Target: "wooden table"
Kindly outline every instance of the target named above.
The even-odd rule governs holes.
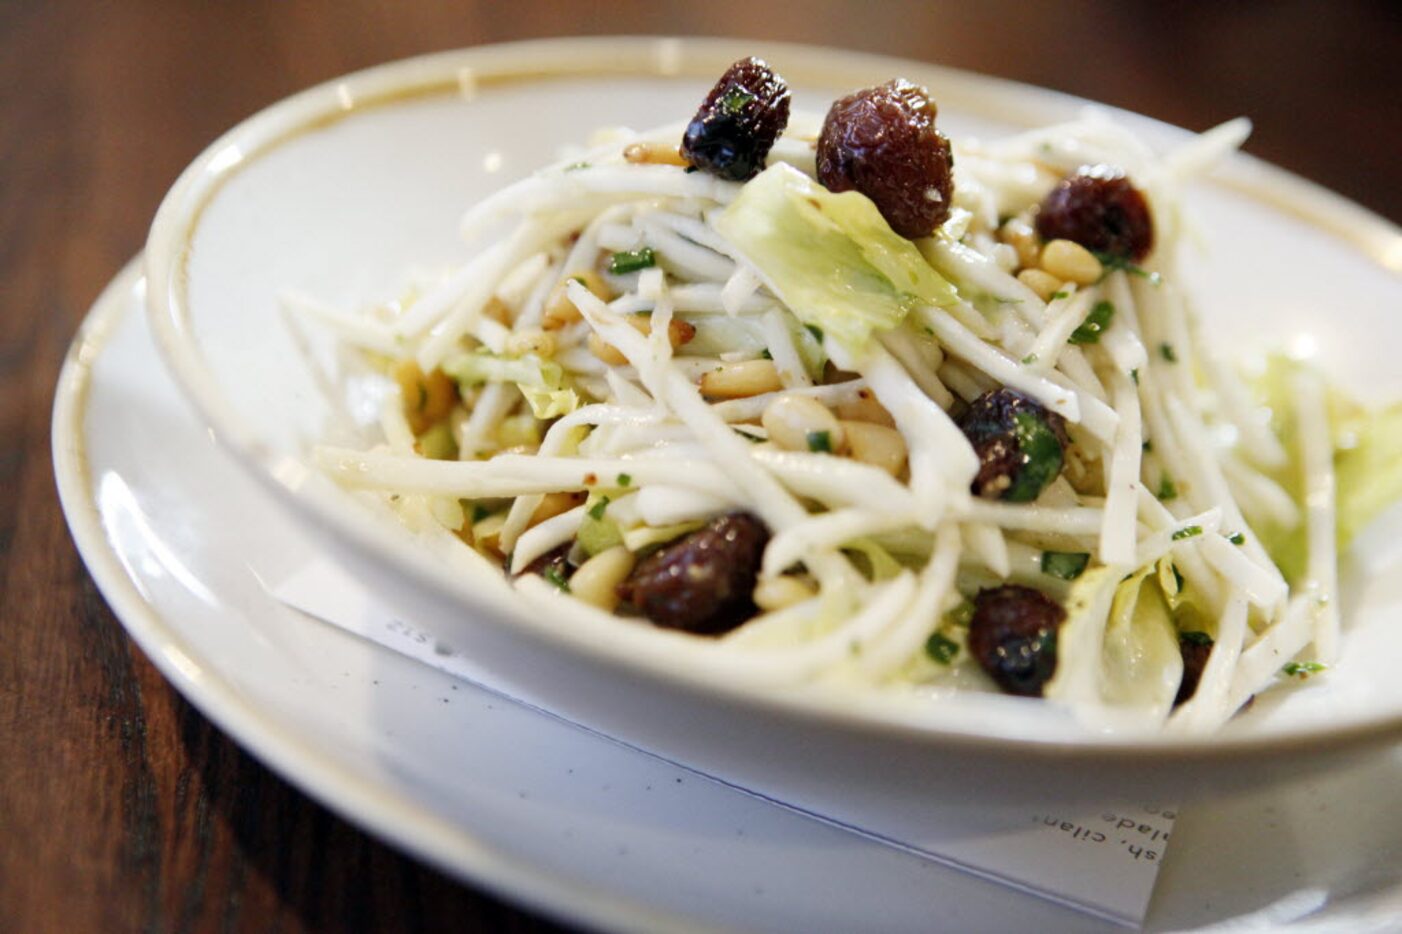
[[[615,3],[322,0],[217,4],[193,0],[98,2],[0,1],[0,451],[0,595],[4,640],[0,653],[0,931],[376,928],[541,931],[555,926],[433,872],[378,843],[294,790],[236,747],[171,689],[120,629],[75,554],[58,508],[50,466],[48,425],[56,373],[67,342],[102,285],[140,248],[153,210],[178,171],[221,130],[288,93],[349,70],[425,51],[533,36],[584,33],[734,34],[846,46],[938,62],[1059,88],[1199,129],[1244,112],[1257,120],[1249,150],[1349,195],[1394,220],[1402,218],[1402,127],[1396,102],[1402,75],[1402,8],[1393,3],[1274,2],[1203,5],[1196,14],[1170,3],[756,3],[751,0],[655,0]]]

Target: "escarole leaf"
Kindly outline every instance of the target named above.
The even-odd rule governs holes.
[[[1331,386],[1327,398],[1336,482],[1336,531],[1339,550],[1346,549],[1355,536],[1385,509],[1402,499],[1402,403],[1369,410]],[[1272,411],[1272,424],[1290,457],[1286,465],[1272,475],[1303,510],[1303,482],[1299,443],[1295,426],[1292,376],[1304,364],[1274,355],[1255,386],[1259,397]],[[1307,552],[1305,523],[1301,521],[1292,526],[1264,523],[1255,524],[1259,537],[1288,581],[1297,582],[1304,573]]]
[[[746,184],[733,202],[713,221],[716,228],[757,269],[764,281],[804,324],[818,327],[826,335],[857,351],[863,348],[873,332],[897,327],[916,304],[950,305],[958,298],[953,286],[931,267],[912,242],[895,233],[869,198],[855,191],[835,194],[792,167],[778,162]]]
[[[479,349],[455,355],[442,365],[443,371],[464,387],[488,383],[513,383],[521,390],[537,419],[546,419],[568,414],[580,406],[580,400],[574,390],[565,385],[563,369],[559,364],[544,360],[532,353],[519,357],[501,356]]]
[[[1156,717],[1164,717],[1171,710],[1182,675],[1183,666],[1177,633],[1169,606],[1157,585],[1155,567],[1151,565],[1140,569],[1116,587],[1106,628],[1103,650],[1103,700],[1113,705],[1139,708]]]

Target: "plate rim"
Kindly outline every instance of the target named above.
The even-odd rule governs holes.
[[[222,182],[249,160],[293,135],[356,111],[356,106],[376,106],[422,92],[452,90],[464,77],[515,80],[601,73],[617,76],[676,75],[684,51],[696,69],[746,53],[805,60],[801,73],[820,67],[825,81],[878,68],[914,69],[992,102],[976,111],[1025,124],[1036,114],[1092,104],[1059,92],[904,59],[811,46],[724,39],[682,39],[643,37],[599,37],[583,39],[551,39],[482,46],[404,59],[337,78],[280,101],[244,120],[215,141],[185,170],[164,199],[153,223],[145,254],[148,320],[162,356],[222,447],[291,512],[321,530],[333,530],[410,581],[461,601],[466,594],[432,569],[405,561],[376,534],[369,518],[331,510],[280,479],[306,469],[302,461],[280,455],[262,444],[198,362],[201,352],[189,329],[181,294],[183,261],[204,207]],[[851,711],[816,697],[779,694],[686,672],[547,630],[524,612],[501,613],[480,601],[469,600],[484,626],[510,626],[565,651],[646,677],[676,680],[682,687],[778,714],[904,742],[1050,761],[1156,761],[1184,763],[1218,762],[1345,750],[1402,735],[1402,709],[1379,716],[1353,719],[1341,728],[1319,725],[1295,733],[1198,738],[1147,736],[1037,740],[983,735],[935,724]],[[1402,266],[1402,229],[1340,196],[1254,158],[1242,155],[1231,162],[1228,185],[1336,235],[1341,233],[1366,258],[1392,271]],[[1154,119],[1094,104],[1154,133],[1187,133]],[[244,154],[231,162],[220,157],[231,149]],[[262,143],[236,149],[247,137]],[[544,57],[550,65],[526,67]],[[477,74],[487,64],[498,71]]]
[[[690,934],[730,930],[664,911],[588,886],[510,855],[456,823],[444,820],[406,795],[360,775],[302,743],[296,734],[253,704],[177,632],[131,580],[103,529],[86,452],[87,414],[93,367],[128,314],[140,315],[136,290],[143,281],[140,253],[109,281],[85,316],[65,356],[58,379],[51,421],[52,460],[61,509],[79,555],[119,623],[149,660],[186,700],[265,767],[345,820],[438,871],[561,922],[611,930],[668,931]]]

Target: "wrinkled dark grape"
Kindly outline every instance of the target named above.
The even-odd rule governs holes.
[[[909,238],[928,237],[948,217],[953,195],[953,157],[948,139],[935,127],[936,108],[926,89],[898,78],[882,85],[857,92],[835,102],[827,114],[817,144],[817,172],[820,182],[832,192],[856,190],[870,198],[896,233]]]
[[[680,149],[681,155],[696,168],[727,180],[744,181],[759,173],[772,146],[787,124],[790,110],[790,94],[784,81],[761,60],[749,58],[737,62],[728,69],[712,89],[686,129]]]
[[[706,526],[675,541],[642,560],[618,589],[619,597],[659,626],[703,634],[720,634],[738,626],[756,612],[751,598],[769,532],[759,519],[743,512],[717,517]]]
[[[970,441],[979,459],[979,470],[972,485],[974,494],[984,498],[1021,502],[1033,501],[1061,471],[1067,439],[1064,420],[1023,394],[1005,388],[991,391],[975,399],[958,421],[959,427]]]
[[[994,589],[984,590],[977,595],[967,641],[969,651],[1004,692],[1022,696],[1042,696],[1044,685],[1053,677],[1056,666],[1056,634],[1066,615],[1062,607],[1038,590],[1014,585],[1005,585]]]
[[[1150,210],[1144,195],[1118,170],[1105,166],[1081,168],[1077,173],[1063,180],[1042,202],[1036,218],[1037,233],[1045,240],[1062,239],[1071,240],[1098,254],[1139,263],[1153,248],[1154,232]]]
[[[1198,686],[1213,645],[1212,640],[1188,639],[1180,637],[1179,644],[1183,662],[1183,675],[1174,702],[1175,707],[1193,698]]]
[[[560,589],[566,589],[568,579],[575,569],[567,559],[573,543],[566,542],[542,554],[526,565],[519,575],[532,574],[542,577]],[[510,566],[509,557],[506,562],[508,570]]]

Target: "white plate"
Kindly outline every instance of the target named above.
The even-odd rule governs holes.
[[[1240,787],[1334,765],[1340,757],[1402,733],[1402,680],[1391,675],[1402,648],[1402,630],[1392,623],[1400,597],[1376,569],[1345,594],[1349,628],[1344,655],[1331,676],[1265,699],[1210,742],[1091,734],[1053,707],[992,695],[961,696],[933,704],[895,706],[813,690],[778,692],[735,682],[675,650],[674,634],[583,620],[564,626],[504,595],[499,581],[476,581],[425,559],[403,531],[354,507],[352,499],[305,466],[305,445],[325,437],[334,417],[281,318],[276,295],[291,286],[346,306],[394,293],[408,267],[463,259],[453,228],[462,208],[543,162],[599,125],[660,123],[686,116],[724,64],[755,50],[769,57],[794,85],[797,106],[815,110],[843,91],[900,73],[932,86],[950,134],[991,134],[1072,117],[1082,103],[1040,91],[908,63],[805,48],[646,40],[568,41],[470,50],[385,66],[299,95],[258,115],[212,146],[180,179],[157,215],[148,250],[151,319],[167,360],[216,433],[336,553],[444,640],[495,670],[529,682],[530,694],[585,724],[741,782],[758,757],[789,762],[788,787],[817,780],[879,787],[884,794],[1099,798],[1130,788],[1161,799],[1205,788]],[[1314,326],[1322,360],[1357,388],[1389,393],[1401,388],[1392,348],[1399,283],[1378,260],[1397,262],[1398,233],[1383,221],[1301,182],[1242,157],[1219,184],[1189,195],[1211,249],[1195,268],[1206,326],[1232,348],[1278,341]],[[1181,131],[1125,115],[1157,146],[1183,139]]]
[[[266,594],[259,580],[296,568],[316,548],[214,443],[158,363],[141,314],[141,283],[133,265],[106,290],[73,345],[59,385],[52,432],[61,501],[81,553],[110,604],[149,657],[189,700],[260,759],[339,813],[448,871],[576,922],[627,930],[898,931],[1112,931],[1109,925],[814,821],[487,693],[288,610]],[[1231,922],[1238,931],[1266,930],[1295,919],[1310,931],[1396,930],[1402,923],[1402,755],[1394,754],[1291,791],[1193,807],[1180,817],[1161,875],[1147,929],[1170,930]]]

